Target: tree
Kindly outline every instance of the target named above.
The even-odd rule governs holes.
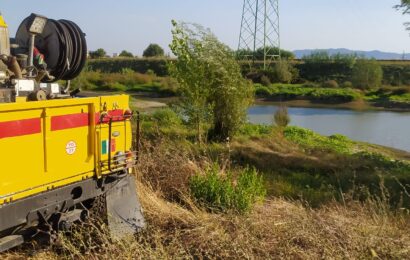
[[[403,14],[409,14],[410,12],[410,0],[401,0],[401,4],[395,6],[398,10],[402,10]]]
[[[252,58],[253,57],[257,60],[264,60],[264,48],[259,48],[254,52],[251,50],[247,50],[243,49],[236,51],[236,54],[239,58],[248,57]],[[296,58],[293,52],[282,49],[280,49],[280,54],[282,59],[286,59],[287,60]],[[271,47],[273,48],[268,48],[268,50],[267,55],[270,56],[279,55],[279,48],[275,47]]]
[[[164,56],[164,51],[162,47],[161,47],[157,44],[151,44],[144,50],[143,55],[143,57],[160,57]]]
[[[131,58],[135,56],[132,54],[132,53],[125,50],[123,50],[119,55],[119,57],[130,57]]]
[[[216,140],[225,140],[230,137],[232,137],[246,120],[247,110],[253,100],[253,89],[250,82],[244,79],[241,73],[240,67],[235,58],[234,53],[231,49],[222,43],[208,30],[198,25],[173,22],[173,40],[170,47],[177,60],[170,63],[170,71],[172,76],[179,82],[181,93],[181,106],[188,121],[195,125],[197,130],[198,140],[201,141],[201,136],[206,124],[211,125],[210,137]]]
[[[106,57],[107,54],[105,50],[101,48],[100,48],[95,51],[90,51],[90,53],[89,54],[92,59],[97,59]]]
[[[383,71],[381,65],[374,59],[368,60],[362,59],[358,60],[353,68],[352,77],[353,85],[358,88],[367,89],[379,87],[381,86],[383,77]]]
[[[395,6],[395,7],[397,10],[401,10],[403,14],[410,14],[410,0],[401,0],[401,4]],[[410,23],[408,22],[404,24],[406,26],[407,30],[410,30]]]

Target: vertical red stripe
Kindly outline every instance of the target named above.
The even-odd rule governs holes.
[[[84,127],[89,125],[89,114],[87,113],[81,113],[79,114],[73,114],[69,115],[55,116],[51,118],[51,130],[54,131],[69,129],[73,128]]]
[[[5,122],[0,122],[0,139],[3,138],[14,137],[28,135],[41,133],[41,119],[39,118],[36,118],[32,119],[28,119],[20,120]]]

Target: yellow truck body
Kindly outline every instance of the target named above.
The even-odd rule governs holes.
[[[116,155],[123,155],[132,150],[132,136],[131,123],[129,119],[129,97],[125,95],[114,96],[55,100],[39,102],[12,103],[0,104],[0,162],[2,168],[0,172],[0,206],[11,203],[38,194],[91,178],[99,179],[108,174],[126,166],[118,164]]]

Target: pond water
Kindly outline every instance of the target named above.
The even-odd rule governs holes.
[[[291,125],[307,128],[326,136],[337,134],[345,135],[354,140],[367,142],[395,148],[407,151],[410,151],[410,112],[363,111],[322,108],[298,108],[292,107],[288,109],[291,119]],[[264,124],[272,124],[273,120],[273,115],[279,106],[272,104],[263,104],[261,105],[256,105],[249,109],[248,117],[251,123]]]

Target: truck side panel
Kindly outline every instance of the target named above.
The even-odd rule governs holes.
[[[121,167],[115,165],[116,155],[130,151],[132,147],[131,124],[129,120],[125,120],[124,113],[128,108],[129,96],[122,95],[120,96],[113,96],[90,98],[7,104],[0,104],[0,162],[2,166],[0,173],[0,206],[24,198],[93,177],[99,178],[114,171],[118,171]],[[111,156],[111,164],[107,162]],[[111,172],[108,166],[112,166]],[[110,145],[110,150],[106,147]],[[111,128],[109,123],[111,119]]]

